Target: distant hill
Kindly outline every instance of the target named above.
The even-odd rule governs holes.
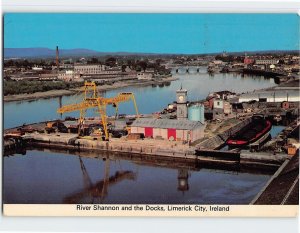
[[[38,57],[36,58],[45,57],[55,57],[56,53],[55,49],[43,48],[4,48],[4,58],[33,58]],[[71,56],[88,56],[97,55],[100,53],[99,52],[87,49],[60,49],[59,51],[59,55],[60,57]]]
[[[59,57],[63,57],[92,56],[103,56],[108,55],[117,56],[115,55],[124,56],[134,55],[139,56],[160,56],[189,55],[214,55],[221,54],[221,52],[217,53],[193,54],[170,54],[164,53],[166,54],[155,53],[121,52],[99,52],[94,50],[84,49],[79,48],[77,49],[59,49]],[[4,48],[4,59],[13,58],[44,58],[55,57],[56,53],[55,49],[43,48]],[[228,52],[228,54],[239,56],[241,56],[247,53],[247,55],[262,54],[274,54],[293,53],[297,54],[300,52],[296,50],[287,50],[289,51],[281,50],[271,50],[267,51],[248,51],[232,52]]]

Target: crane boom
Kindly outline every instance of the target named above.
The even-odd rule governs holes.
[[[137,106],[135,101],[134,94],[132,93],[119,93],[117,96],[109,98],[100,97],[96,98],[87,98],[83,101],[79,103],[67,105],[57,109],[58,114],[59,113],[64,113],[68,112],[84,110],[85,109],[97,107],[100,105],[110,105],[117,104],[121,102],[125,102],[130,100],[131,99],[134,103],[137,114],[138,114]]]

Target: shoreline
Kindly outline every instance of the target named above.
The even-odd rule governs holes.
[[[21,94],[5,96],[3,98],[3,102],[11,102],[28,100],[28,101],[32,100],[45,99],[58,97],[74,95],[75,94],[81,89],[79,88],[75,88],[77,89],[63,90],[52,90],[44,92],[37,92],[30,94]],[[166,82],[170,82],[178,80],[178,78],[172,77],[168,77],[160,80],[155,80],[157,81],[152,80],[146,81],[140,81],[134,80],[134,82],[130,81],[124,81],[118,82],[112,85],[107,85],[97,86],[97,90],[101,92],[127,87],[142,86],[149,86],[154,84],[157,85],[162,84]]]
[[[44,92],[37,92],[29,94],[19,94],[15,95],[3,96],[3,102],[29,101],[33,101],[35,100],[53,98],[73,95],[79,92],[81,88],[74,88],[76,89],[65,90],[67,89],[61,90],[52,90]],[[114,90],[126,87],[143,87],[153,85],[158,85],[178,80],[179,78],[172,77],[169,77],[158,80],[129,80],[117,82],[112,85],[107,85],[97,86],[97,90],[100,92],[111,91],[109,90]],[[265,91],[283,88],[289,88],[293,85],[290,84],[294,82],[299,82],[299,78],[292,80],[286,80],[276,85],[270,87],[259,89],[257,90],[267,90]],[[298,89],[298,86],[294,89]]]

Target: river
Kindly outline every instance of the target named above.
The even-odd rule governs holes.
[[[103,160],[101,154],[95,154],[92,158],[64,153],[46,151],[28,150],[25,155],[16,154],[3,159],[3,203],[32,203],[55,204],[75,202],[80,203],[107,203],[119,204],[123,203],[150,204],[248,204],[271,177],[267,175],[202,168],[191,169],[187,168],[176,168],[167,164],[163,166],[121,159]],[[148,113],[159,111],[175,100],[175,91],[181,87],[187,89],[189,100],[203,99],[212,91],[228,90],[238,92],[246,92],[275,85],[273,79],[266,79],[262,77],[251,78],[233,74],[217,74],[210,76],[203,72],[191,74],[173,74],[179,79],[164,87],[129,87],[105,92],[104,96],[113,96],[120,92],[134,92],[140,113]],[[21,101],[4,103],[4,129],[24,124],[49,120],[61,117],[55,112],[59,105],[59,98],[50,98],[31,101]],[[131,102],[120,105],[120,113],[135,113]],[[62,98],[62,104],[73,102],[74,96],[66,96]],[[113,114],[113,108],[108,108],[108,114]],[[78,116],[78,113],[73,113],[69,116]],[[178,177],[184,177],[179,181]],[[103,181],[110,179],[108,183]]]
[[[270,176],[229,171],[203,169],[191,170],[183,168],[179,169],[147,165],[130,161],[122,160],[103,161],[100,155],[95,154],[95,159],[62,153],[32,150],[34,151],[27,151],[26,155],[15,154],[14,156],[4,157],[4,186],[3,199],[4,203],[32,204],[89,203],[120,204],[232,204],[248,204],[268,180]],[[186,183],[179,187],[178,174],[186,178]],[[104,180],[109,180],[106,186]]]
[[[121,92],[133,92],[138,106],[139,112],[145,114],[160,111],[175,100],[176,96],[176,90],[180,89],[181,86],[188,90],[188,96],[189,100],[200,100],[205,98],[211,92],[216,91],[227,90],[235,92],[247,92],[263,88],[274,86],[275,84],[273,79],[267,79],[261,76],[257,77],[242,76],[237,74],[230,73],[226,74],[218,73],[211,76],[203,72],[186,74],[173,74],[178,80],[171,82],[170,86],[158,87],[147,86],[145,87],[129,87],[112,90],[101,94],[106,97],[114,96]],[[8,102],[4,103],[4,129],[19,126],[19,125],[56,119],[60,118],[60,115],[55,112],[59,106],[60,98],[50,98],[28,101]],[[132,102],[130,102],[120,104],[119,109],[119,113],[134,114],[135,112]],[[61,100],[62,104],[69,104],[84,97],[80,96],[64,96]],[[108,107],[107,111],[108,115],[114,115],[114,111],[113,107]],[[75,112],[73,113],[68,113],[64,116],[71,116],[78,117],[79,113]],[[94,111],[88,111],[87,116],[95,115]]]

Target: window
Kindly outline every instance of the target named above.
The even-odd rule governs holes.
[[[259,102],[267,102],[267,98],[259,98]]]

